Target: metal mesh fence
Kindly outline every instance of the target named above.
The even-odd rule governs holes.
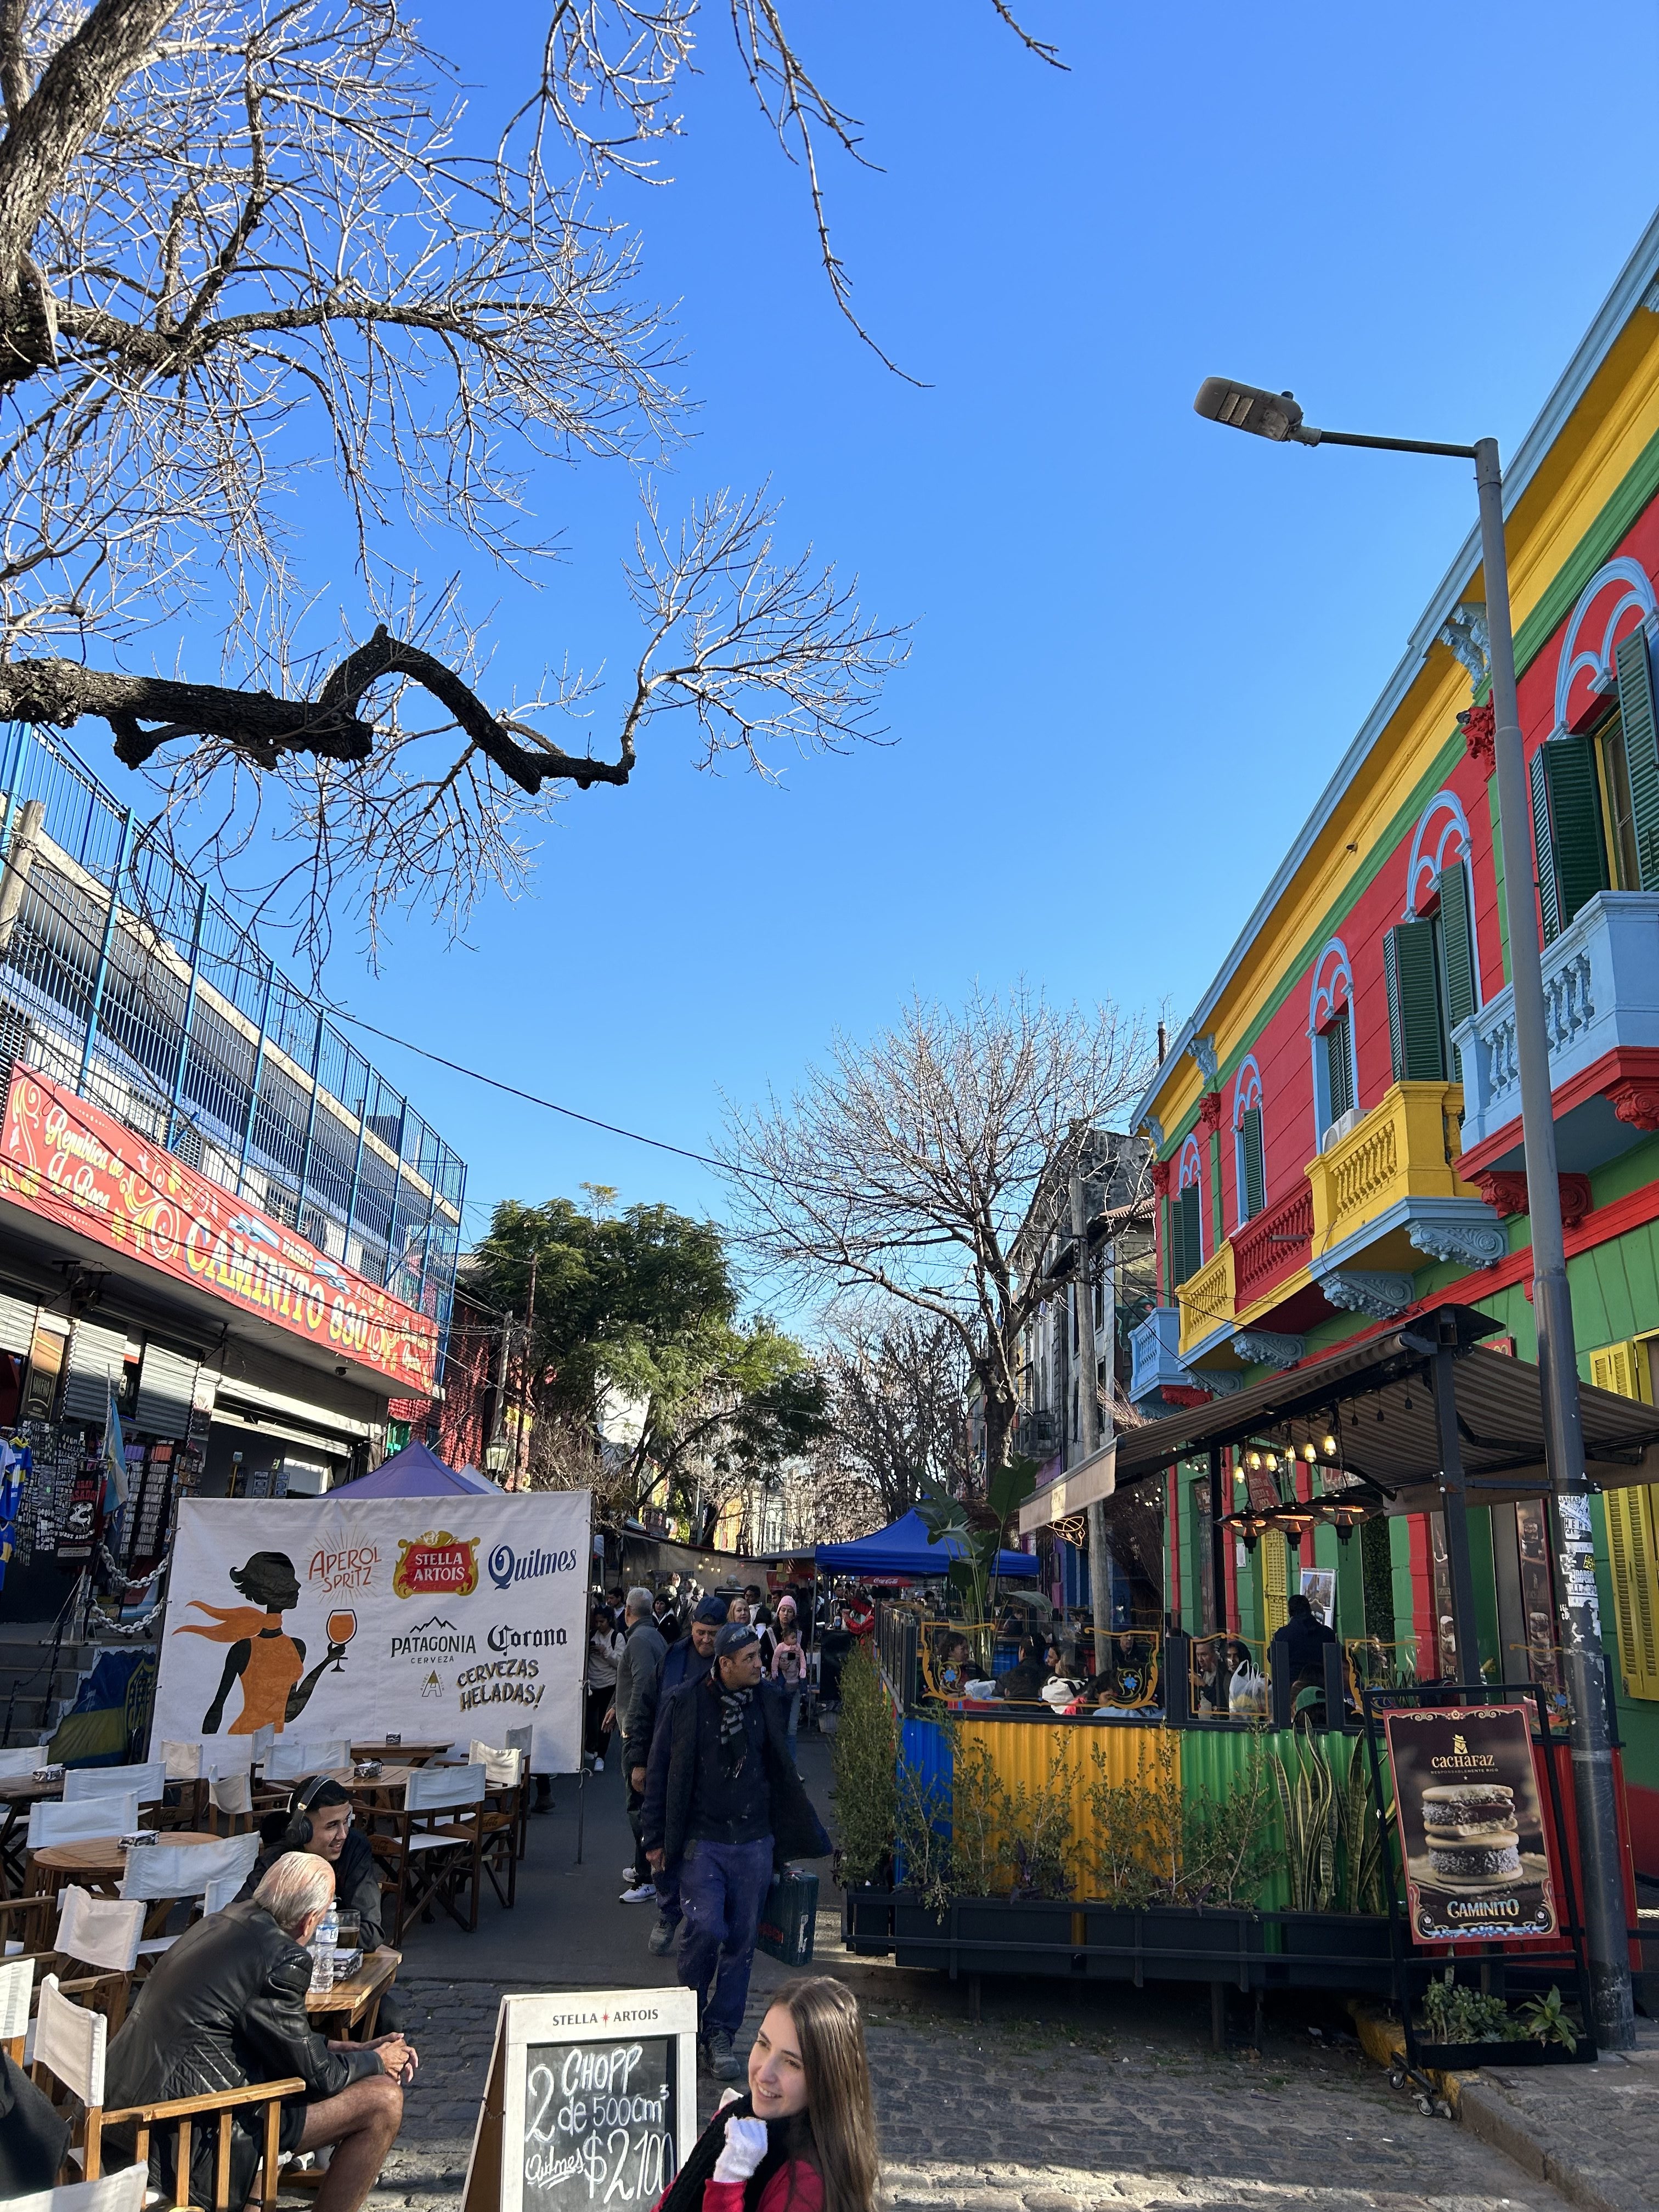
[[[8,936],[0,930],[0,1079],[16,1064],[33,1066],[94,1100],[137,1131],[292,1227],[319,1248],[446,1326],[452,1306],[465,1165],[307,996],[284,977],[228,912],[156,848],[136,840],[134,818],[55,736],[15,724],[0,736],[0,848],[26,883]],[[33,799],[45,809],[37,836],[23,842],[21,809]]]

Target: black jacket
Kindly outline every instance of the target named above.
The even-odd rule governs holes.
[[[383,2070],[379,2053],[368,2049],[334,2052],[308,2023],[304,2004],[311,1972],[311,1959],[259,1905],[240,1900],[188,1929],[158,1960],[107,2052],[105,2105],[112,2110],[295,2075],[305,2082],[305,2095],[284,2105],[281,2148],[293,2151],[303,2130],[303,2104],[337,2094],[356,2079]],[[231,2136],[229,2203],[244,2204],[261,2152],[262,2108],[250,2105],[236,2113]],[[216,2123],[195,2126],[192,2140],[191,2202],[212,2204]],[[151,2143],[150,2166],[155,2185],[172,2191],[175,2134],[170,2128]]]
[[[677,1690],[664,1710],[661,1733],[667,1738],[666,1760],[658,1768],[659,1784],[649,1771],[641,1830],[647,1850],[662,1849],[665,1868],[679,1864],[688,1838],[700,1734],[696,1699],[718,1696],[717,1678],[712,1675]],[[764,1759],[770,1799],[775,1862],[780,1866],[790,1858],[826,1856],[832,1847],[790,1757],[787,1732],[787,1703],[763,1685],[757,1691],[765,1725]]]
[[[359,1914],[362,1949],[366,1954],[381,1947],[387,1941],[385,1920],[386,1900],[380,1884],[379,1867],[368,1838],[355,1826],[348,1831],[339,1859],[334,1863],[337,1906]],[[292,1846],[284,1843],[281,1832],[261,1852],[236,1900],[240,1903],[250,1899],[271,1866]]]

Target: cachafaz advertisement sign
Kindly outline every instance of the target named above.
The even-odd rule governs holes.
[[[315,1500],[182,1500],[162,1637],[153,1741],[210,1741],[249,1735],[264,1724],[298,1740],[385,1738],[505,1744],[507,1729],[530,1727],[535,1771],[574,1772],[580,1763],[590,1504],[588,1492],[351,1502],[349,1488]]]
[[[301,1237],[64,1086],[32,1070],[13,1076],[0,1128],[0,1195],[275,1325],[390,1377],[409,1394],[424,1395],[434,1387],[437,1334],[435,1322],[336,1262]]]

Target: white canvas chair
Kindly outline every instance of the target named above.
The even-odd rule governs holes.
[[[262,1725],[244,1740],[250,1745],[252,1756],[257,1759],[270,1749],[275,1739],[276,1729],[273,1723]]]
[[[102,1970],[89,1978],[59,1983],[64,1995],[73,1995],[104,2014],[112,2033],[118,2032],[125,2020],[146,1910],[142,1903],[95,1897],[85,1889],[70,1884],[60,1894],[61,1909],[54,1944],[57,1958],[54,1971],[78,1966]]]
[[[210,1880],[203,1893],[202,1906],[203,1917],[206,1917],[222,1911],[235,1900],[244,1886],[246,1877],[245,1874],[232,1874]]]
[[[262,1771],[265,1781],[294,1781],[308,1775],[349,1766],[351,1762],[349,1740],[293,1741],[285,1739],[273,1743],[264,1758]]]
[[[515,1746],[497,1749],[474,1739],[470,1745],[470,1763],[484,1767],[489,1798],[483,1811],[483,1866],[501,1903],[511,1910],[516,1903],[516,1873],[526,1753]]]
[[[495,1748],[473,1739],[469,1747],[469,1765],[484,1766],[488,1785],[491,1790],[516,1787],[521,1777],[524,1754],[515,1747]]]
[[[435,1901],[459,1924],[476,1932],[487,1777],[482,1765],[459,1768],[432,1765],[413,1771],[405,1786],[403,1808],[389,1816],[396,1824],[391,1832],[371,1836],[372,1849],[397,1875],[398,1893],[392,1945],[399,1946],[407,1923]],[[464,1921],[453,1900],[464,1882],[471,1885],[471,1916]]]
[[[32,2070],[38,2087],[48,2087],[40,2078],[46,2070],[87,2109],[89,2146],[101,2124],[108,2025],[103,2014],[76,2004],[62,1994],[58,1976],[48,1974],[41,1980],[32,2039]]]
[[[166,1778],[169,1784],[197,1779],[202,1777],[204,1747],[198,1741],[180,1742],[163,1740],[161,1748]]]
[[[27,1844],[31,1852],[58,1844],[108,1838],[137,1832],[139,1825],[139,1799],[137,1792],[131,1790],[120,1796],[98,1796],[71,1802],[40,1802],[31,1808]]]
[[[173,1905],[189,1899],[204,1899],[210,1884],[234,1881],[233,1898],[245,1882],[260,1849],[260,1839],[256,1832],[199,1844],[169,1844],[165,1841],[130,1853],[120,1890],[123,1899],[142,1899],[152,1905],[145,1933],[138,1945],[139,1959],[152,1958],[168,1948],[175,1938],[162,1932]]]
[[[37,1768],[50,1762],[48,1753],[40,1746],[22,1746],[0,1748],[0,1781],[29,1778]]]
[[[137,1791],[141,1805],[158,1802],[163,1796],[167,1778],[164,1759],[158,1759],[140,1765],[66,1769],[64,1779],[64,1802],[76,1802],[93,1796],[124,1795],[128,1790]]]
[[[255,1737],[250,1736],[216,1741],[202,1746],[201,1774],[209,1778],[217,1778],[234,1774],[249,1774],[260,1755]]]
[[[215,1814],[225,1816],[233,1824],[246,1818],[251,1828],[252,1810],[252,1780],[248,1771],[240,1771],[215,1776],[206,1785]]]
[[[146,2165],[136,2165],[95,2181],[69,2184],[45,2191],[7,2199],[6,2212],[142,2212],[149,2180]]]

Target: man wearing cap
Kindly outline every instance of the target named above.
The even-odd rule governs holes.
[[[670,1647],[662,1673],[658,1708],[648,1759],[645,1795],[647,1804],[654,1794],[659,1808],[667,1776],[670,1735],[665,1718],[674,1692],[705,1680],[713,1666],[716,1638],[727,1617],[726,1600],[711,1594],[700,1600],[693,1617],[690,1635]],[[653,1955],[664,1955],[672,1947],[682,1916],[678,1871],[659,1866],[653,1869],[658,1918],[647,1942]]]
[[[661,1731],[666,1745],[659,1789],[649,1782],[641,1827],[650,1866],[677,1875],[684,1919],[678,1957],[679,1980],[699,1993],[699,2029],[711,2072],[720,2080],[735,2079],[740,2069],[732,2045],[746,2003],[759,1915],[775,1868],[791,1857],[823,1856],[831,1846],[789,1756],[782,1704],[761,1688],[761,1646],[752,1626],[729,1621],[715,1632],[713,1667],[703,1680],[682,1685],[665,1710]]]

